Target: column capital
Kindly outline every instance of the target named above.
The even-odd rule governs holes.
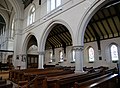
[[[82,51],[84,48],[84,46],[73,46],[74,51],[75,50],[79,50]]]

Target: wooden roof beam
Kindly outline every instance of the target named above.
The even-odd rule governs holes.
[[[114,38],[114,33],[109,23],[107,18],[106,17],[104,12],[102,11],[101,11],[106,20],[108,26]],[[107,30],[106,28],[105,30]]]

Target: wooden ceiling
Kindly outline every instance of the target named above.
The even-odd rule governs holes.
[[[48,49],[52,48],[52,49],[61,47],[66,48],[64,47],[72,45],[72,39],[70,34],[68,30],[65,26],[60,24],[56,24],[52,29],[49,34],[46,41],[46,47],[44,48]]]
[[[99,47],[100,45],[100,41],[102,40],[109,39],[113,38],[120,37],[120,0],[113,0],[113,1],[107,4],[100,9],[99,10],[99,11],[95,13],[95,14],[91,19],[89,22],[84,35],[84,41],[85,43],[97,41]],[[67,45],[68,46],[72,45],[72,40],[71,35],[68,30],[65,26],[60,24],[56,24],[52,29],[47,38],[46,43],[46,49],[55,48],[63,47],[64,49]],[[0,4],[1,9],[0,10],[3,10],[7,12],[9,16],[10,14],[11,16],[11,11],[13,11],[13,7],[9,4],[7,0],[0,0],[1,3]],[[32,3],[33,0],[22,0],[24,5],[24,9],[25,8],[31,3]],[[0,21],[4,23],[3,19],[0,15]],[[40,2],[39,5],[41,2],[41,0],[38,1]]]
[[[113,38],[120,37],[120,1],[118,0],[116,0],[117,2],[114,1],[114,2],[110,3],[101,8],[96,14],[95,12],[95,14],[92,18],[88,24],[88,25],[85,32],[84,41],[85,43],[95,41],[103,40]]]
[[[120,1],[118,0],[113,0],[113,1],[107,4],[100,9],[98,10],[100,11],[96,12],[89,22],[86,28],[86,30],[84,36],[84,43],[87,43],[96,41],[98,45],[98,49],[100,50],[101,49],[100,45],[100,41],[102,40],[109,39],[113,38],[120,37]],[[55,48],[63,47],[67,46],[72,45],[72,41],[71,36],[68,30],[65,26],[59,24],[54,27],[53,28],[48,36],[46,43],[46,49]]]

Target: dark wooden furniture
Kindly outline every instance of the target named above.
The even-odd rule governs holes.
[[[13,84],[11,83],[9,84],[4,84],[0,85],[0,88],[13,88]]]
[[[57,76],[49,77],[48,76],[47,81],[49,88],[69,88],[73,87],[74,83],[74,82],[78,81],[76,82],[82,82],[93,79],[94,78],[107,74],[114,74],[110,71],[107,71],[99,70],[97,71],[92,73],[78,74],[74,74],[76,73],[72,74],[63,75]]]
[[[47,77],[52,76],[60,75],[65,74],[75,73],[74,72],[73,70],[65,69],[67,70],[62,69],[58,69],[52,68],[53,69],[50,68],[48,69],[33,69],[19,70],[11,70],[9,73],[9,79],[14,82],[17,83],[19,82],[17,81],[24,81],[28,80],[29,81],[33,79],[36,75],[46,75]]]
[[[0,68],[1,72],[3,70],[9,70],[9,64],[7,63],[1,63],[0,61]]]
[[[34,55],[28,54],[27,57],[27,68],[38,68],[38,55]]]
[[[77,82],[75,82],[74,87],[75,88],[117,88],[117,84],[118,86],[117,81],[117,76],[119,75],[115,74],[111,74],[113,75],[107,74],[102,76],[101,76],[87,81],[79,83]]]

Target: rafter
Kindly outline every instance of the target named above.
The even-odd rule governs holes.
[[[95,37],[90,30],[88,26],[87,25],[87,29],[92,36],[95,42]]]
[[[99,19],[101,24],[103,27],[108,37],[109,39],[109,34],[108,33],[105,29],[106,29],[102,21],[97,13],[95,14],[97,15]]]
[[[99,35],[92,24],[90,24],[91,28],[92,28],[97,40],[98,50],[101,50],[100,41],[100,36]]]
[[[113,18],[111,11],[110,11],[108,7],[108,11],[111,16],[112,21],[115,27],[116,32],[117,30],[118,36],[120,36],[120,34],[116,24],[114,19]]]
[[[106,20],[104,21],[106,21],[109,28],[114,38],[114,34],[110,25],[107,18],[106,17],[103,11],[101,11]],[[105,30],[106,30],[106,29],[105,28]]]

